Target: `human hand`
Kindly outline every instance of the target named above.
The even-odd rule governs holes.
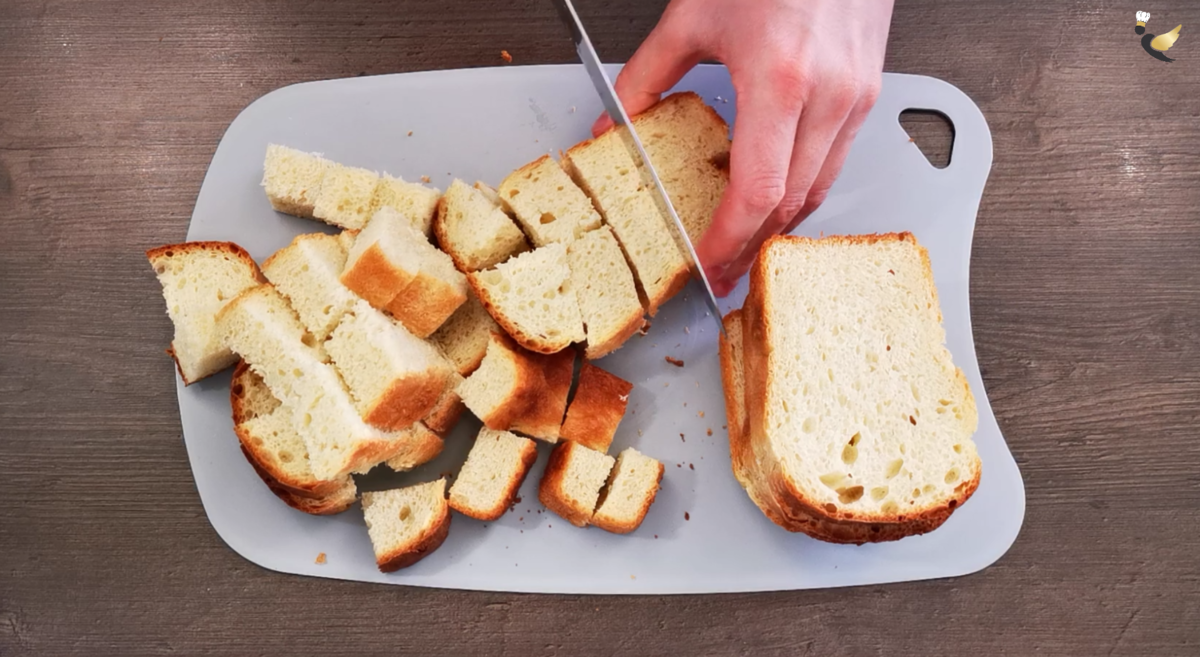
[[[696,249],[716,294],[726,296],[750,267],[762,243],[772,235],[791,231],[822,203],[837,176],[857,132],[878,95],[893,0],[672,0],[653,31],[626,65],[613,86],[631,116],[650,107],[702,59],[716,59],[728,67],[736,94],[737,114],[730,158],[730,180],[709,229]],[[592,127],[597,135],[612,124],[606,115]]]

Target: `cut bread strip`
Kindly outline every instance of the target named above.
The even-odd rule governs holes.
[[[431,235],[432,224],[441,194],[437,189],[426,187],[420,184],[405,181],[401,178],[389,176],[385,173],[379,180],[373,194],[371,205],[372,214],[385,207],[394,209],[409,220],[412,226],[427,237]]]
[[[548,355],[528,354],[542,370],[542,384],[526,411],[513,420],[511,430],[552,443],[558,442],[567,406],[568,398],[573,379],[576,353],[571,348],[555,354]]]
[[[379,174],[369,170],[336,164],[332,164],[326,169],[313,209],[312,216],[327,223],[347,229],[362,229],[372,214],[374,194],[380,180]]]
[[[609,477],[608,484],[602,493],[600,502],[590,522],[597,527],[613,533],[624,534],[634,531],[643,521],[658,492],[664,469],[662,463],[631,448],[627,448],[619,454]]]
[[[613,440],[617,429],[625,413],[632,384],[584,360],[574,396],[561,429],[561,437],[602,453],[606,453]]]
[[[412,565],[440,547],[448,534],[450,522],[449,507],[445,498],[445,478],[432,482],[403,488],[362,494],[362,505],[364,518],[375,554],[378,568],[383,572],[391,572]]]
[[[568,244],[586,232],[598,228],[602,219],[589,199],[564,172],[556,161],[547,155],[522,167],[511,174],[501,183],[498,192],[503,203],[507,205],[535,246],[540,247],[553,243]]]
[[[756,472],[750,473],[768,504],[775,507],[785,527],[841,542],[890,540],[935,529],[976,490],[980,476],[979,459],[971,437],[978,423],[974,401],[962,373],[954,367],[946,347],[929,258],[910,233],[824,238],[772,238],[764,246],[752,270],[750,291],[743,314],[744,379],[749,449]],[[810,533],[814,518],[825,523]],[[852,330],[853,340],[838,336]]]
[[[164,246],[148,250],[146,255],[161,285],[169,316],[174,326],[174,335],[169,352],[186,386],[235,364],[238,359],[225,345],[215,331],[215,317],[224,306],[242,292],[263,282],[259,269],[249,254],[239,246],[230,242],[191,242]]]
[[[554,448],[539,487],[539,500],[552,511],[577,526],[586,526],[592,517],[598,501],[600,492],[607,480],[614,463],[614,458],[571,441],[561,441]]]
[[[572,281],[585,326],[587,343],[586,357],[593,360],[598,359],[620,347],[644,325],[643,310],[632,273],[619,244],[607,225],[578,238],[568,248],[568,260]]]
[[[268,144],[264,161],[264,176],[261,184],[272,206],[275,210],[299,217],[312,218],[316,200],[326,173],[333,163],[315,154],[305,153],[298,150],[275,144]]]
[[[453,370],[433,345],[417,337],[360,298],[344,317],[324,346],[349,390],[361,415],[366,422],[381,429],[392,431],[404,429],[426,416],[443,393]]]
[[[528,248],[525,236],[511,218],[484,192],[456,179],[450,186],[438,205],[434,228],[440,247],[450,255],[458,269],[465,273],[489,268]]]
[[[466,408],[457,391],[458,386],[464,381],[463,377],[456,373],[451,373],[444,391],[422,422],[432,431],[440,436],[445,437],[457,424]]]
[[[508,430],[514,421],[525,414],[537,395],[544,387],[544,375],[540,366],[528,353],[521,351],[508,337],[498,334],[491,334],[486,355],[478,369],[458,386],[458,393],[467,407],[489,428],[497,430]]]
[[[308,331],[319,341],[324,341],[334,330],[342,316],[352,308],[359,298],[338,280],[346,262],[347,252],[343,245],[345,239],[321,233],[298,235],[290,245],[279,250],[263,263],[263,272],[268,280],[286,297]]]
[[[537,457],[537,450],[533,441],[504,431],[496,431],[483,427],[479,434],[449,493],[449,504],[455,511],[479,520],[490,521],[498,519],[512,503],[518,490]]]
[[[552,244],[517,256],[489,270],[469,274],[468,280],[483,305],[500,326],[524,348],[540,353],[554,353],[585,339],[582,317],[571,279],[565,245]]]
[[[242,293],[217,315],[217,330],[224,342],[259,374],[290,415],[298,432],[305,441],[314,475],[321,480],[336,479],[354,470],[366,468],[390,457],[404,446],[400,435],[377,430],[363,421],[333,367],[325,362],[323,353],[309,344],[311,339],[286,301],[271,285],[265,284]]]
[[[444,446],[442,438],[423,423],[418,422],[405,431],[405,447],[402,451],[388,459],[384,464],[394,471],[401,472],[410,470],[426,463],[437,457],[441,452]]]
[[[499,326],[479,301],[474,293],[470,292],[466,301],[429,339],[440,348],[445,356],[451,361],[462,376],[468,376],[478,368],[486,353],[490,335],[501,330]]]

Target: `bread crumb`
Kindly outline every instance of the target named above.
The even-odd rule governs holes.
[[[704,418],[705,416],[705,412],[703,411],[699,411],[698,414],[699,418]]]
[[[317,564],[324,564],[327,562],[327,558],[326,553],[322,552],[317,555],[315,562]]]
[[[678,463],[677,464],[677,468],[681,468],[682,466],[682,464]]]
[[[636,576],[634,575],[630,575],[631,580],[636,580]]]
[[[694,465],[694,463],[689,463],[689,469],[693,470],[693,471],[695,470]]]
[[[658,539],[658,535],[656,533],[654,536],[655,539]]]
[[[665,361],[677,367],[684,367],[685,364],[683,360],[677,359],[670,356],[665,356]]]
[[[413,131],[411,130],[407,132],[407,136],[411,137],[412,135],[413,137]]]
[[[501,59],[508,63],[512,63],[513,59],[509,52],[506,50],[501,50],[500,55]]]
[[[642,437],[643,435],[643,430],[639,429],[638,432],[639,437]]]
[[[685,438],[685,434],[681,432],[679,435],[680,435],[681,439],[682,442],[686,442]]]
[[[712,436],[713,434],[713,432],[711,428],[708,428],[707,430],[707,434],[708,436]]]
[[[685,512],[684,515],[685,521],[690,521],[690,514],[687,512]]]
[[[424,183],[428,184],[431,180],[429,176],[427,175],[421,175],[420,180]]]
[[[685,334],[689,334],[690,336],[690,328],[687,326],[684,327]]]

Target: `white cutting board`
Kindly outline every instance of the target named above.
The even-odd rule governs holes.
[[[993,564],[1014,542],[1024,515],[1024,486],[986,398],[974,352],[968,304],[968,273],[973,225],[992,158],[990,132],[977,106],[954,86],[926,77],[888,74],[878,102],[858,136],[842,174],[823,207],[803,224],[800,234],[912,231],[930,251],[951,353],[969,380],[979,408],[978,444],[984,471],[978,492],[936,532],[888,544],[852,546],[826,544],[775,527],[752,504],[731,474],[714,325],[691,287],[662,310],[646,337],[636,337],[600,365],[636,384],[611,452],[633,446],[667,464],[662,488],[642,527],[626,537],[572,526],[539,505],[535,491],[549,452],[546,444],[520,492],[521,502],[501,519],[488,524],[455,514],[445,545],[417,565],[391,575],[376,569],[359,506],[333,517],[312,517],[286,507],[262,484],[241,453],[231,426],[227,372],[178,391],[184,437],[202,503],[215,530],[237,553],[264,567],[284,572],[354,580],[479,590],[579,593],[701,593],[831,587],[964,575]],[[326,229],[319,223],[274,213],[259,186],[264,150],[270,141],[321,153],[335,161],[417,179],[426,174],[442,190],[455,177],[497,184],[507,173],[549,151],[564,149],[584,138],[602,107],[581,66],[536,66],[429,72],[299,84],[272,92],[252,103],[232,123],[217,149],[194,209],[188,240],[234,240],[260,261],[300,233]],[[910,108],[940,110],[955,124],[956,136],[950,165],[941,171],[932,167],[897,122],[900,112]],[[368,489],[425,481],[459,469],[479,424],[468,416],[453,434],[440,458],[408,475],[370,476],[360,485]],[[735,104],[726,69],[704,65],[687,76],[678,88],[695,90],[733,124]],[[745,281],[724,306],[741,306]],[[664,362],[667,355],[684,360],[683,369]]]

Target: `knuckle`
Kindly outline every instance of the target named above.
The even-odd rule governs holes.
[[[779,206],[786,193],[785,182],[780,179],[751,178],[753,182],[742,189],[739,195],[743,206],[746,210],[754,214],[764,215],[769,213]]]
[[[859,105],[867,109],[873,106],[877,100],[880,94],[882,81],[880,75],[875,75],[863,81],[860,85],[859,98]]]

